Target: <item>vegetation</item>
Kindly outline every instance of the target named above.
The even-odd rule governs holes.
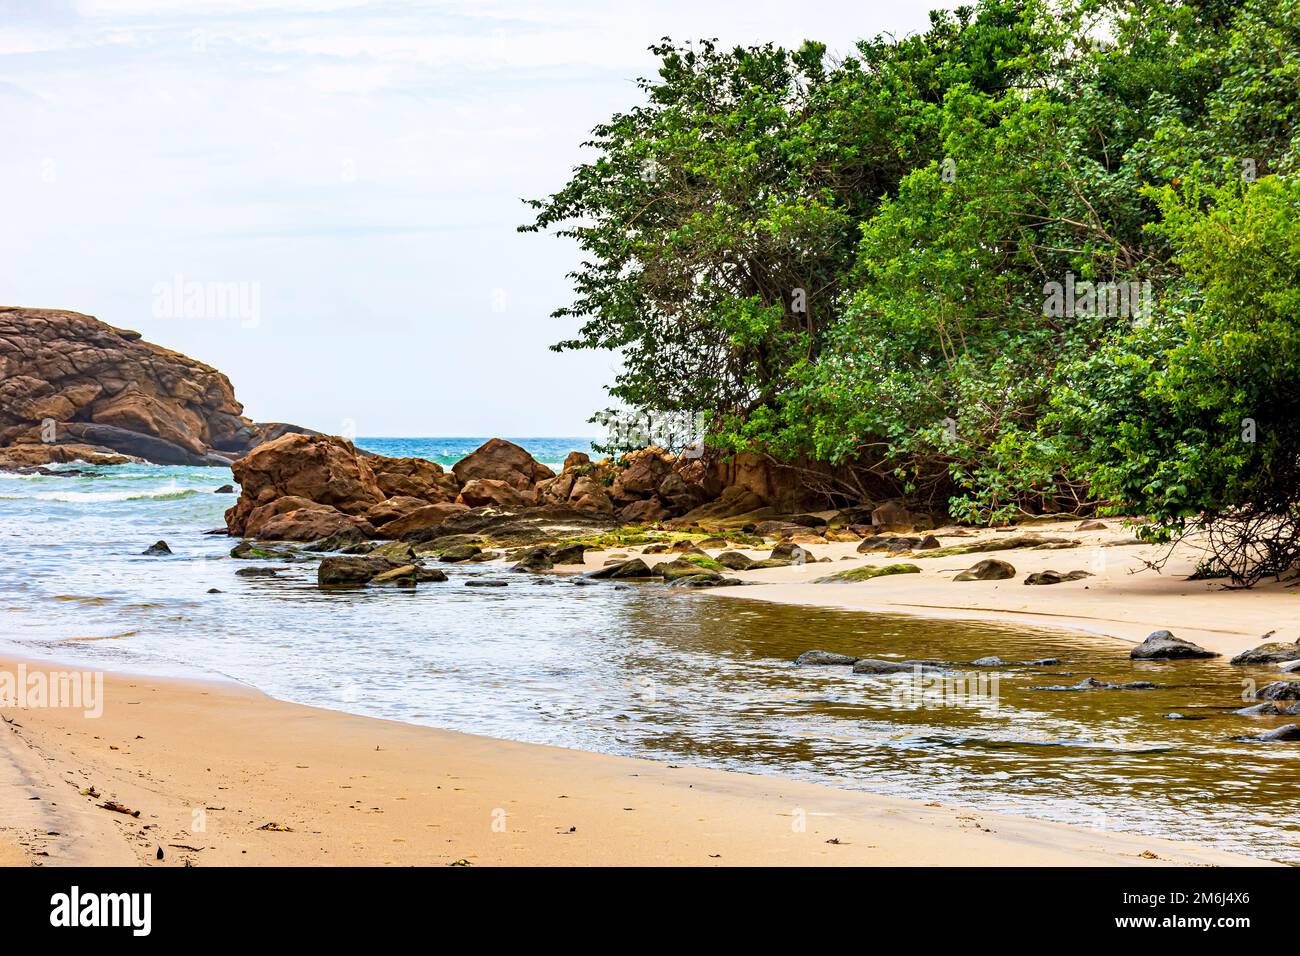
[[[576,299],[555,314],[580,323],[576,335],[555,347],[618,349],[624,364],[609,392],[621,405],[645,415],[705,414],[711,448],[834,463],[848,495],[868,478],[972,521],[994,522],[1041,511],[1140,513],[1154,519],[1140,533],[1161,540],[1203,529],[1215,545],[1216,565],[1245,584],[1292,568],[1300,553],[1300,181],[1300,0],[987,0],[976,7],[935,14],[923,35],[858,41],[841,57],[822,44],[721,49],[714,43],[658,44],[659,74],[640,83],[643,103],[595,129],[592,159],[550,198],[534,201],[530,230],[551,230],[576,241],[584,260],[573,276]]]

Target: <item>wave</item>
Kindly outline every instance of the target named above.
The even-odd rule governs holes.
[[[173,485],[165,488],[142,491],[138,490],[124,491],[80,492],[65,491],[53,492],[43,492],[26,495],[0,495],[0,500],[34,500],[71,503],[92,503],[155,500],[163,501],[184,499],[201,495],[211,494],[212,490],[178,489]]]

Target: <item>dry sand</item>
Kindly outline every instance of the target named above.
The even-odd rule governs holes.
[[[105,682],[105,712],[97,719],[67,708],[5,709],[0,768],[0,863],[139,865],[521,864],[710,865],[816,864],[821,865],[1234,865],[1259,861],[1180,844],[782,780],[496,740],[288,704],[238,686],[109,675]],[[1180,553],[1162,575],[1134,572],[1155,548],[1102,545],[1129,536],[1113,529],[1076,535],[1087,547],[942,558],[859,556],[853,544],[811,545],[813,553],[832,562],[740,574],[765,585],[714,591],[741,598],[1062,627],[1136,641],[1161,626],[1224,653],[1251,646],[1268,630],[1286,628],[1296,619],[1297,593],[1274,584],[1247,593],[1182,580],[1198,556]],[[953,583],[953,574],[987,555],[1010,560],[1019,571],[1091,569],[1097,576],[1073,583],[1028,588],[1016,581]],[[923,572],[850,584],[813,584],[811,579],[860,564],[912,560]],[[138,819],[100,807],[106,799],[140,811]],[[587,564],[600,565],[605,555],[591,553]]]

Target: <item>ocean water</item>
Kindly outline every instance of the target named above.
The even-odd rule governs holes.
[[[135,465],[84,469],[89,475],[0,476],[0,651],[106,670],[235,680],[289,701],[505,738],[761,773],[1197,842],[1270,858],[1300,863],[1300,747],[1235,741],[1286,720],[1239,717],[1241,678],[1272,679],[1270,670],[1233,668],[1222,662],[1133,663],[1117,642],[1040,630],[773,605],[651,585],[576,587],[564,576],[513,574],[500,565],[446,566],[449,581],[406,589],[319,590],[313,564],[235,561],[229,537],[203,533],[219,526],[234,497],[213,492],[231,479],[226,469]],[[1000,668],[997,696],[960,705],[914,708],[899,700],[901,677],[865,677],[841,668],[795,668],[790,660],[812,647],[869,657],[968,661],[991,654],[1015,661],[1060,658],[1058,666]],[[386,454],[424,453],[448,465],[480,439],[360,439],[357,444]],[[1052,692],[1035,688],[1076,683],[1086,676],[1113,681],[1150,680],[1158,689],[1143,692]],[[581,443],[577,439],[521,439],[540,460],[556,463]],[[284,567],[276,578],[244,578],[234,572],[255,563]],[[148,558],[141,551],[161,537],[175,554]],[[465,587],[475,577],[505,578],[507,588]]]
[[[413,438],[365,437],[356,439],[357,447],[390,457],[418,457],[428,459],[448,467],[469,454],[487,441],[488,437],[451,437]],[[565,457],[572,451],[585,452],[594,458],[601,457],[593,451],[591,437],[517,437],[501,436],[528,450],[536,460],[558,471]]]

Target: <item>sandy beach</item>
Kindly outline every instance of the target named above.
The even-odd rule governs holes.
[[[769,865],[1050,865],[1245,865],[1261,861],[1182,844],[783,780],[492,739],[285,703],[239,685],[107,675],[99,718],[69,708],[6,708],[0,774],[4,779],[0,861],[7,864],[186,865]],[[1022,574],[1011,581],[954,583],[950,577],[982,556],[884,558],[857,554],[853,543],[809,544],[819,562],[739,574],[760,585],[714,590],[730,597],[953,618],[1029,623],[1135,642],[1160,626],[1227,654],[1258,643],[1260,635],[1294,620],[1296,592],[1271,584],[1246,593],[1183,579],[1198,558],[1186,548],[1159,574],[1140,570],[1158,549],[1113,543],[1130,537],[1116,525],[1100,532],[1076,532],[1062,525],[1034,528],[1035,533],[1080,539],[1077,549],[997,551]],[[847,584],[814,584],[812,579],[849,567],[897,560],[916,562],[923,572]],[[1094,577],[1053,586],[1025,587],[1024,572],[1093,568]],[[589,551],[587,565],[601,565],[608,554]],[[103,808],[106,801],[119,804],[138,816]],[[58,665],[25,662],[29,669],[58,669]],[[944,546],[971,541],[953,536]]]
[[[284,703],[237,686],[108,675],[104,714],[95,720],[69,709],[7,709],[0,771],[6,785],[0,791],[0,861],[12,865],[567,865],[1246,865],[1259,861],[1188,845],[889,798],[784,780],[686,767],[471,736]],[[139,813],[138,818],[101,807],[109,800]]]

